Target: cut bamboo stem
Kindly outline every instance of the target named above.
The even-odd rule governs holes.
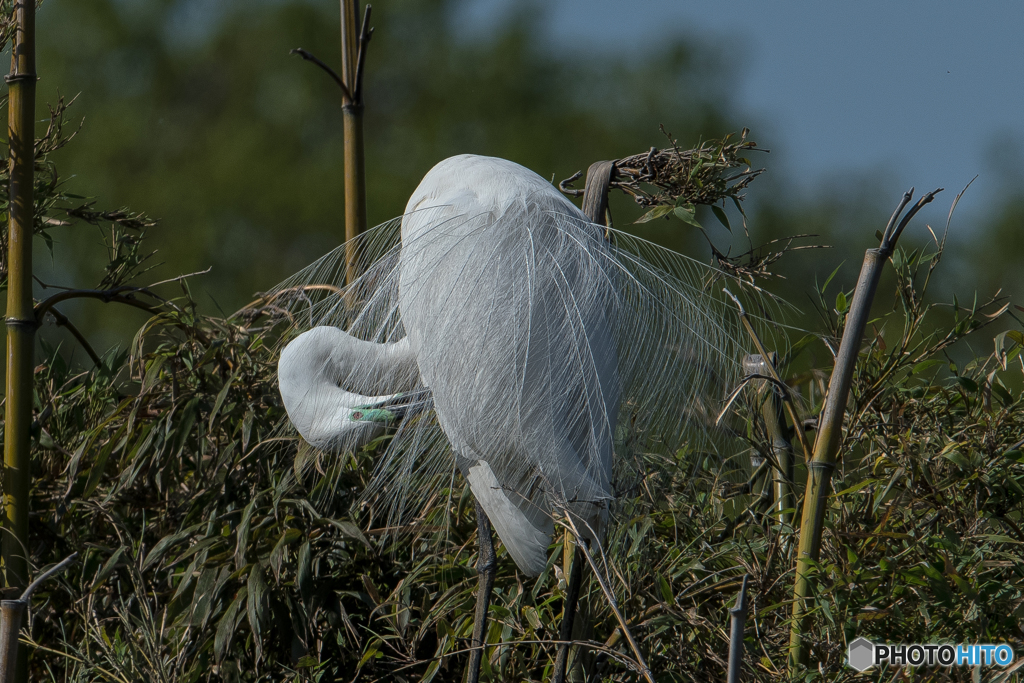
[[[789,657],[790,676],[794,678],[799,668],[808,664],[807,635],[812,624],[808,603],[813,591],[812,568],[819,558],[826,503],[842,437],[843,417],[861,342],[877,287],[885,262],[891,255],[901,234],[915,214],[939,192],[941,188],[924,195],[903,217],[897,226],[896,221],[913,196],[913,189],[905,194],[885,229],[879,248],[867,250],[847,319],[824,405],[820,414],[812,459],[808,464],[808,478],[803,507],[797,558]]]
[[[774,366],[774,362],[767,362],[764,366],[769,372],[769,376],[773,379],[780,391],[786,409],[794,425],[793,432],[801,446],[806,459],[810,459],[811,449],[807,442],[802,428],[796,426],[803,424],[792,398],[791,391],[782,379]],[[740,320],[742,324],[754,343],[756,348],[762,359],[768,359],[772,357],[766,350],[751,322],[740,300],[727,289],[722,290],[732,299],[737,306]]]
[[[24,665],[18,667],[19,637],[22,620],[32,595],[46,580],[68,567],[79,556],[76,552],[42,574],[26,588],[18,600],[0,600],[0,683],[12,683],[19,680],[27,680],[27,671]]]
[[[26,609],[26,604],[19,600],[2,600],[0,604],[0,683],[12,683],[17,680],[17,669],[19,637],[22,619]]]
[[[563,617],[560,627],[560,643],[557,649],[552,683],[562,683],[565,679],[582,578],[583,558],[573,549],[572,540],[567,532],[564,555],[568,561],[564,564],[567,575],[567,587],[563,610]],[[588,168],[587,181],[583,199],[583,213],[594,223],[606,225],[609,187],[614,171],[614,161],[600,161],[593,164]],[[574,540],[578,546],[587,542],[582,537],[576,536]]]
[[[731,628],[730,635],[730,646],[727,675],[727,683],[739,683],[744,649],[744,635],[745,623],[748,611],[747,594],[746,596],[749,574],[743,576],[741,588],[734,607],[730,611]]]

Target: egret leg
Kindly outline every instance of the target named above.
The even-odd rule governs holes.
[[[475,506],[477,519],[479,550],[477,566],[479,576],[477,602],[473,633],[471,643],[473,648],[470,655],[467,677],[467,683],[478,683],[484,648],[484,642],[487,629],[487,617],[490,599],[496,575],[496,557],[494,549],[491,526],[488,518],[480,504],[476,502]]]
[[[560,628],[560,641],[556,657],[552,683],[564,683],[568,662],[570,647],[569,643],[572,639],[573,630],[582,576],[582,567],[583,563],[582,552],[578,548],[573,554],[563,610],[563,617]]]

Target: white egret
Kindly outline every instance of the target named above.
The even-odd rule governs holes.
[[[545,569],[556,518],[568,514],[587,541],[601,542],[615,494],[613,464],[630,462],[631,451],[679,448],[689,425],[706,413],[706,403],[740,369],[736,327],[707,282],[710,268],[618,232],[611,243],[603,226],[596,225],[547,181],[514,162],[465,154],[442,161],[427,174],[412,195],[402,219],[368,232],[356,245],[364,270],[361,278],[343,290],[330,287],[343,279],[344,250],[335,251],[281,286],[284,292],[321,285],[305,314],[311,328],[284,348],[279,363],[280,389],[292,424],[311,445],[330,452],[358,446],[377,436],[388,422],[399,425],[378,466],[378,480],[398,506],[405,504],[414,477],[450,466],[452,456],[476,497],[481,533],[481,590],[473,646],[480,646],[494,566],[487,519],[521,571],[534,577]],[[421,414],[413,419],[396,419],[412,408]],[[469,669],[479,665],[478,649]]]

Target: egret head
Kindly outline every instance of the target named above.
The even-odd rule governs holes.
[[[340,452],[358,449],[383,434],[386,427],[397,419],[398,412],[387,407],[401,395],[367,396],[347,391],[340,386],[350,374],[351,356],[339,351],[339,340],[344,340],[345,334],[336,328],[318,327],[297,337],[282,350],[278,366],[279,386],[286,410],[292,423],[306,441],[316,448],[328,452]]]

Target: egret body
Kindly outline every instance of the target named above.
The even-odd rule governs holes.
[[[704,282],[708,268],[619,233],[614,244],[605,239],[605,227],[595,224],[548,182],[528,169],[501,159],[464,155],[446,159],[430,170],[412,195],[400,223],[400,240],[394,240],[394,225],[375,229],[360,243],[367,269],[350,287],[312,303],[308,311],[311,328],[283,349],[279,364],[280,389],[291,421],[307,442],[327,452],[354,448],[379,435],[386,424],[396,422],[407,394],[423,395],[437,420],[404,420],[385,451],[377,480],[398,505],[421,464],[421,451],[453,457],[480,506],[481,576],[494,578],[488,518],[519,569],[532,577],[544,571],[556,517],[568,515],[587,542],[600,542],[608,522],[616,448],[627,459],[630,448],[678,448],[688,424],[701,419],[702,404],[736,367],[735,334]],[[338,250],[285,284],[283,292],[341,281]],[[490,584],[482,579],[474,644],[480,644]],[[434,424],[444,439],[422,436]]]

